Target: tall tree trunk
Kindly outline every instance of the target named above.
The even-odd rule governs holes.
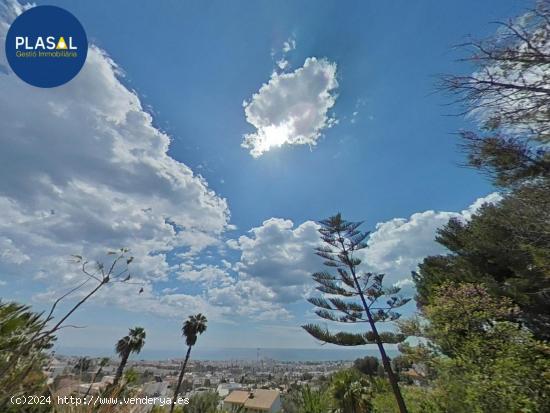
[[[103,368],[103,366],[100,366],[98,370],[95,373],[91,380],[90,386],[88,388],[84,396],[85,399],[89,394],[91,391],[93,385],[97,377],[101,372]]]
[[[121,378],[130,353],[128,350],[123,356],[117,370],[113,383],[113,388],[117,386]]]
[[[170,413],[174,413],[173,412],[175,405],[176,400],[179,394],[180,389],[183,379],[186,367],[189,359],[192,346],[189,346],[186,355],[181,371],[179,376],[178,381],[171,404]]]
[[[390,361],[386,353],[369,308],[355,273],[355,269],[349,266],[351,271],[358,291],[368,318],[368,320],[381,356],[383,364],[387,374],[395,397],[397,402],[400,413],[408,413],[406,406],[399,387],[397,379],[391,367]]]

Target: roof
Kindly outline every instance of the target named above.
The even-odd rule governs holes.
[[[246,391],[234,390],[224,399],[224,402],[243,404],[245,403],[249,396],[249,392]]]
[[[279,392],[276,390],[257,389],[250,392],[238,390],[232,391],[224,400],[224,402],[239,404],[252,409],[260,409],[269,410],[279,396]]]
[[[410,369],[402,373],[403,374],[408,376],[414,379],[414,378],[418,378],[422,379],[425,377],[419,373],[415,370],[414,369]]]

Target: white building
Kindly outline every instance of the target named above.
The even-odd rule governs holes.
[[[220,383],[217,387],[217,392],[220,397],[225,398],[231,391],[235,390],[239,390],[243,388],[242,384],[238,383],[231,382],[229,383]]]
[[[114,382],[114,376],[104,376],[100,382],[90,383],[83,383],[79,384],[77,390],[81,394],[87,394],[89,389],[90,394],[95,394],[99,393],[105,389],[106,387]]]

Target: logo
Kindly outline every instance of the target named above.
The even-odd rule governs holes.
[[[67,83],[79,73],[86,59],[88,48],[87,36],[80,22],[70,12],[55,6],[38,6],[29,9],[17,17],[8,30],[5,47],[6,55],[10,67],[19,78],[31,85],[44,88],[56,87]]]

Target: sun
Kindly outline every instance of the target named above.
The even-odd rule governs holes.
[[[292,132],[290,127],[286,124],[279,125],[270,125],[262,128],[258,131],[257,136],[257,148],[258,152],[263,153],[268,151],[273,148],[280,147],[285,143],[289,142]]]

